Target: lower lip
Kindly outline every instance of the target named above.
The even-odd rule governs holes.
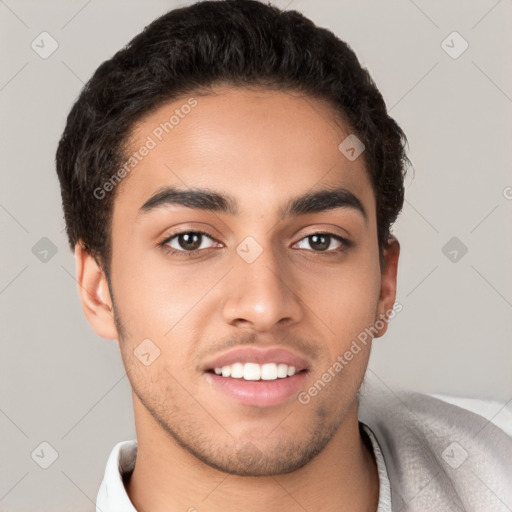
[[[291,396],[296,396],[299,391],[303,387],[307,372],[301,372],[292,376],[271,381],[250,381],[228,377],[224,377],[211,373],[206,373],[207,378],[214,387],[241,404],[250,405],[260,407],[268,407],[277,405],[287,401]]]

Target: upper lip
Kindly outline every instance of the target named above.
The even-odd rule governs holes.
[[[307,360],[293,353],[286,349],[278,347],[270,348],[238,347],[218,356],[205,364],[203,368],[206,371],[240,362],[241,363],[256,363],[260,364],[271,363],[282,363],[295,367],[297,372],[303,370],[307,370],[309,366]]]

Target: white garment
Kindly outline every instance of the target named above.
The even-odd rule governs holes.
[[[399,512],[512,512],[512,438],[486,418],[467,410],[427,395],[405,391],[393,391],[365,381],[361,389],[359,407],[359,420],[370,426],[381,448],[386,465],[391,489],[392,511]]]
[[[133,471],[135,464],[137,449],[137,440],[129,440],[117,443],[114,447],[108,459],[103,480],[100,486],[96,501],[96,512],[137,512],[127,494],[123,481],[123,474]]]
[[[503,431],[484,418],[471,412],[426,395],[402,391],[394,392],[372,389],[365,383],[361,390],[359,410],[360,424],[371,440],[379,474],[379,499],[377,512],[510,512],[512,508],[512,439]],[[137,440],[116,443],[108,459],[104,477],[97,496],[96,512],[137,512],[125,490],[122,475],[133,471],[137,452]]]

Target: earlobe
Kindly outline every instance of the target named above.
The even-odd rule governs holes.
[[[97,334],[102,337],[108,339],[118,339],[118,335],[114,319],[112,308],[112,302],[105,273],[83,245],[79,241],[75,246],[76,270],[79,294],[81,301],[83,310],[89,322]]]
[[[384,335],[387,330],[389,316],[393,311],[396,297],[397,279],[397,272],[400,249],[400,245],[397,239],[393,237],[389,239],[386,246],[383,251],[383,258],[384,262],[381,271],[381,288],[378,306],[378,315],[376,319],[376,325],[379,331],[376,337]]]

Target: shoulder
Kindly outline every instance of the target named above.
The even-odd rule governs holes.
[[[361,390],[359,413],[361,421],[371,428],[382,450],[390,480],[394,506],[408,510],[458,510],[471,511],[506,510],[512,507],[512,438],[486,418],[462,408],[424,394],[405,391],[393,391],[383,386],[365,384]]]

